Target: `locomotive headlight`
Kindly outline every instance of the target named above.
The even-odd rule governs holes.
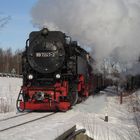
[[[56,74],[56,78],[59,79],[60,79],[61,75],[60,74]]]
[[[29,80],[32,80],[33,79],[33,75],[31,74],[29,74],[28,77]]]

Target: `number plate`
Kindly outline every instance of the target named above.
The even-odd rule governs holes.
[[[51,52],[37,52],[36,55],[36,57],[55,57],[55,53]]]

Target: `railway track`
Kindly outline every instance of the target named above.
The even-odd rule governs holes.
[[[50,113],[38,113],[30,112],[32,113],[28,113],[21,115],[23,114],[15,116],[4,119],[0,121],[0,133],[5,131],[19,127],[19,126],[23,126],[23,125],[27,124],[43,119],[53,115],[57,113],[56,112]]]
[[[15,118],[26,115],[32,112],[28,112],[26,113],[22,113],[18,115],[16,115],[2,119],[0,119],[0,122],[4,121]]]

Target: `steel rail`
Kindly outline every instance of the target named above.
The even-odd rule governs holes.
[[[24,113],[17,115],[16,115],[2,119],[0,119],[0,122],[8,120],[22,116],[26,115],[30,113],[33,113],[31,112],[26,112],[28,113]]]
[[[20,123],[16,125],[11,126],[0,130],[0,133],[5,131],[8,130],[21,126],[26,124],[34,122],[40,120],[44,118],[46,118],[55,114],[57,113],[55,112],[52,113],[48,115],[43,116],[35,119],[32,119],[32,120],[21,123]]]

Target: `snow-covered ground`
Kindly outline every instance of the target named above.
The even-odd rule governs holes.
[[[107,94],[106,99],[106,105],[98,114],[93,112],[94,113],[92,113],[87,110],[86,114],[85,116],[85,111],[81,113],[81,111],[80,110],[80,115],[83,120],[79,121],[80,126],[82,126],[88,130],[88,135],[95,139],[96,140],[140,140],[140,136],[139,131],[137,127],[133,110],[133,106],[131,105],[129,97],[125,97],[122,105],[119,104],[119,97],[115,96],[117,95],[113,95],[106,93],[104,94]],[[107,122],[104,121],[105,115],[107,113],[109,117],[109,121]],[[137,112],[137,114],[140,121],[140,112]],[[92,107],[90,102],[88,106]],[[101,102],[100,102],[101,104],[103,103]],[[139,94],[140,96],[140,91]],[[134,102],[136,101],[135,99]]]
[[[100,94],[93,96],[89,97],[86,101],[73,107],[74,108],[69,111],[65,113],[58,113],[47,118],[44,118],[40,120],[33,122],[2,132],[0,132],[0,140],[14,140],[53,140],[63,132],[65,131],[72,126],[76,124],[77,125],[77,129],[82,128],[86,128],[86,133],[95,140],[140,140],[140,136],[139,131],[137,127],[136,118],[140,120],[140,112],[137,110],[134,115],[133,109],[135,105],[138,108],[140,108],[139,104],[137,103],[137,99],[135,95],[136,93],[140,99],[140,90],[135,93],[129,96],[124,97],[123,99],[123,103],[121,106],[119,103],[119,98],[116,92],[115,87],[109,87],[103,91],[102,90]],[[3,118],[9,117],[16,113],[9,113],[11,114],[0,115],[1,120]],[[109,118],[109,122],[105,122],[104,119],[106,114],[108,114]],[[42,115],[44,115],[44,113],[40,114],[34,113],[35,117]],[[21,121],[21,117],[20,116],[18,121],[18,119],[16,119],[16,123],[17,123]],[[19,81],[18,80],[20,86],[21,83],[19,79]],[[17,95],[17,93],[15,93],[15,98]],[[25,119],[28,120],[24,115]],[[0,124],[0,129],[1,127],[1,122]],[[14,84],[14,79],[13,82]],[[133,101],[133,106],[132,104]]]
[[[18,94],[19,93],[22,82],[22,79],[20,78],[16,78],[12,77],[14,78],[6,77],[0,77],[0,113],[9,112],[15,111],[16,101]]]

